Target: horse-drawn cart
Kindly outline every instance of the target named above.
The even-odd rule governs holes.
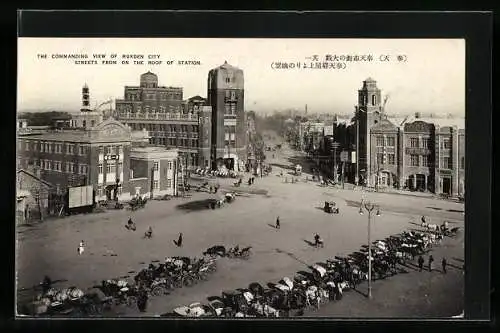
[[[134,211],[140,208],[144,208],[147,202],[147,198],[143,199],[139,196],[139,197],[133,199],[129,201],[129,205],[130,209]]]
[[[339,209],[336,204],[335,202],[331,201],[325,201],[323,211],[324,209],[324,212],[332,214],[337,214],[339,213]]]

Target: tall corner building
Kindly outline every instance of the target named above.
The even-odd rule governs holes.
[[[245,122],[244,99],[244,75],[242,70],[227,63],[227,60],[224,64],[209,71],[208,78],[208,90],[207,94],[208,102],[212,109],[212,122],[211,145],[212,169],[224,165],[230,169],[239,170],[243,170],[247,159]]]
[[[358,133],[357,138],[358,153],[356,157],[359,170],[361,177],[366,179],[369,183],[371,179],[370,179],[369,175],[372,168],[370,158],[371,153],[370,150],[371,146],[370,141],[370,131],[373,126],[380,122],[383,117],[383,111],[381,105],[381,90],[378,88],[375,80],[371,78],[367,78],[363,83],[362,88],[358,90],[358,104],[356,107],[356,115],[357,129]]]

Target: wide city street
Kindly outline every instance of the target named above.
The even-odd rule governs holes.
[[[252,246],[253,255],[247,260],[219,258],[216,272],[207,280],[190,287],[176,289],[168,295],[150,298],[147,312],[141,313],[136,309],[119,308],[116,314],[130,316],[152,316],[170,312],[176,307],[194,302],[206,302],[206,297],[220,295],[222,291],[246,287],[252,282],[276,282],[285,276],[292,277],[310,264],[356,251],[367,242],[367,215],[358,214],[359,202],[363,198],[379,205],[382,216],[374,217],[372,224],[372,240],[379,239],[411,229],[421,230],[420,217],[425,214],[432,223],[440,224],[445,220],[463,231],[454,239],[445,239],[442,245],[434,248],[437,267],[444,255],[452,267],[447,275],[437,272],[416,272],[414,268],[407,267],[408,274],[402,274],[374,283],[374,299],[370,302],[362,295],[365,284],[360,287],[360,292],[350,291],[341,301],[327,305],[317,311],[305,314],[312,316],[353,316],[364,317],[413,316],[417,317],[452,316],[460,313],[463,308],[462,277],[464,209],[463,203],[435,199],[429,196],[355,191],[322,186],[312,181],[306,160],[283,143],[281,151],[267,152],[267,162],[273,166],[272,174],[261,178],[256,176],[254,185],[249,186],[245,182],[251,174],[245,174],[243,183],[240,188],[233,187],[234,179],[210,179],[211,183],[220,183],[222,190],[237,190],[239,194],[234,202],[214,210],[182,206],[189,202],[223,196],[219,194],[191,191],[188,198],[177,198],[167,201],[149,201],[145,208],[132,212],[128,210],[111,210],[101,213],[72,216],[18,228],[18,251],[17,268],[18,290],[27,289],[36,284],[46,275],[57,281],[53,286],[59,288],[73,285],[85,290],[107,279],[126,276],[131,278],[153,260],[163,261],[166,256],[199,256],[209,247],[220,244],[227,246]],[[335,201],[340,208],[340,214],[327,214],[322,209],[325,201]],[[297,183],[291,183],[291,169],[297,162],[303,165],[303,172]],[[310,245],[316,232],[325,242],[324,248],[315,248]],[[137,223],[137,232],[128,231],[124,226],[130,216]],[[184,238],[183,247],[178,249],[173,242],[182,231]],[[87,244],[82,256],[77,255],[77,246],[82,239]],[[29,291],[18,291],[18,301],[32,297]],[[153,237],[145,240],[142,236],[150,225],[153,230]],[[274,229],[274,222],[279,215],[282,229]]]

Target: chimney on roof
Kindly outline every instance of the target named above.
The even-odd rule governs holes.
[[[421,113],[419,112],[415,112],[415,118],[418,119],[421,117]]]

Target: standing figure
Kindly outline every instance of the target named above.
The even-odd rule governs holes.
[[[318,246],[320,243],[320,236],[316,233],[314,237],[315,243],[314,242],[315,246]]]
[[[83,239],[79,244],[79,246],[77,250],[79,255],[83,254],[85,245]]]
[[[180,233],[178,239],[179,240],[173,240],[174,244],[178,247],[182,247],[183,235],[184,234]]]
[[[421,272],[423,268],[424,262],[424,260],[422,256],[420,255],[418,259],[418,260],[419,271]]]
[[[276,227],[275,225],[276,229],[280,229],[280,217],[278,216],[276,220]]]
[[[447,263],[446,258],[443,258],[442,261],[442,265],[443,273],[445,274],[447,273],[446,269]]]
[[[152,236],[153,231],[151,226],[149,226],[149,227],[146,233],[145,232],[145,237],[150,239]]]
[[[433,263],[434,259],[432,255],[430,255],[428,261],[428,268],[430,272],[432,271]]]

